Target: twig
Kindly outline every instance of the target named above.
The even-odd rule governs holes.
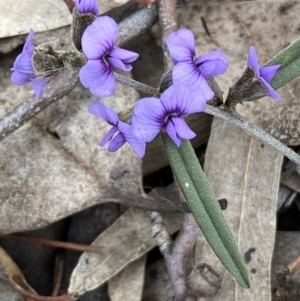
[[[14,289],[15,290],[20,294],[25,297],[27,298],[25,299],[36,301],[73,301],[78,300],[78,294],[74,293],[68,294],[69,295],[53,296],[44,296],[38,295],[34,293],[24,290],[22,287],[15,283],[12,284],[12,285]]]
[[[128,77],[122,75],[118,73],[114,72],[114,76],[116,81],[133,88],[141,92],[152,95],[155,97],[158,97],[159,93],[158,89],[153,88],[145,84],[139,82]]]
[[[173,63],[168,50],[167,46],[165,42],[166,37],[171,33],[177,30],[177,19],[176,21],[177,14],[176,16],[175,1],[173,0],[159,0],[158,3],[159,3],[159,7],[158,12],[159,20],[162,31],[162,41],[164,57],[164,61],[165,73],[173,68]]]
[[[156,240],[160,250],[165,260],[172,285],[175,294],[176,300],[195,301],[194,297],[188,296],[188,289],[186,285],[186,281],[188,274],[191,270],[189,266],[189,255],[194,246],[199,229],[199,228],[191,214],[185,214],[181,229],[174,243],[172,245],[172,240],[167,230],[160,214],[156,212],[152,212],[151,217],[153,225],[152,231],[152,235]]]
[[[39,99],[32,97],[24,101],[11,112],[5,115],[0,121],[0,141],[16,130],[44,109],[55,102],[68,93],[75,87],[78,79],[78,72],[65,71],[52,80],[47,86],[41,98]],[[152,4],[151,8],[145,8],[132,15],[119,24],[120,29],[120,33],[117,45],[121,45],[140,34],[154,24],[157,19],[157,6]]]
[[[300,165],[300,156],[294,151],[283,144],[275,138],[263,130],[259,128],[255,125],[243,119],[236,114],[233,113],[227,109],[219,107],[218,108],[207,105],[204,112],[209,114],[223,119],[229,122],[234,124],[248,132],[257,138],[263,140],[261,141],[269,145],[274,148],[285,156],[293,162],[298,165]]]
[[[157,20],[158,15],[157,12],[157,3],[152,3],[151,7],[147,7],[140,10],[134,13],[129,17],[119,23],[119,36],[117,44],[123,44],[127,43],[135,37],[145,32],[148,28],[152,27]]]
[[[58,296],[62,281],[64,266],[64,260],[63,253],[61,252],[59,253],[58,253],[55,259],[54,275],[53,279],[53,283],[52,296]]]
[[[5,115],[0,121],[0,141],[16,130],[41,111],[67,94],[74,88],[77,82],[78,76],[78,72],[65,71],[61,74],[52,80],[45,90],[43,96],[39,99],[32,97],[23,102],[12,111]]]
[[[96,246],[84,245],[74,243],[51,240],[35,237],[26,234],[20,233],[14,233],[12,234],[8,234],[7,237],[12,237],[24,239],[24,240],[36,243],[53,247],[68,249],[81,252],[92,252],[99,253],[102,251],[100,247]]]

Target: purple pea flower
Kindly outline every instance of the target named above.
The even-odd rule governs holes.
[[[21,86],[31,82],[37,98],[39,98],[41,95],[49,79],[49,78],[38,79],[36,75],[32,66],[32,59],[33,53],[31,52],[35,49],[35,45],[31,42],[34,34],[34,30],[30,29],[29,35],[24,45],[22,53],[17,57],[11,69],[13,72],[11,76],[11,80],[15,85]]]
[[[141,158],[145,155],[145,142],[139,139],[133,132],[132,126],[124,122],[120,121],[116,112],[112,109],[97,101],[93,101],[89,106],[89,112],[94,115],[104,120],[112,126],[112,127],[99,144],[101,147],[110,141],[108,148],[108,151],[115,152],[122,146],[127,142],[129,143],[137,155]],[[117,134],[115,133],[120,132]]]
[[[85,31],[82,38],[82,49],[88,60],[87,64],[81,68],[79,76],[82,83],[93,94],[100,97],[106,97],[112,95],[116,89],[116,83],[113,72],[113,68],[119,69],[125,71],[130,71],[133,67],[129,64],[136,60],[140,56],[136,53],[123,49],[114,46],[116,42],[119,32],[118,24],[111,17],[104,16],[96,19]]]
[[[136,136],[147,142],[153,140],[158,133],[164,128],[168,134],[178,147],[181,145],[182,139],[191,139],[197,135],[189,128],[182,116],[202,111],[206,108],[206,103],[209,99],[205,97],[208,93],[204,91],[201,93],[196,93],[192,91],[184,84],[176,84],[165,90],[159,99],[151,97],[141,99],[136,103],[132,120],[133,129]]]
[[[281,65],[279,64],[280,65],[267,66],[260,68],[257,55],[256,50],[254,46],[251,46],[249,50],[248,62],[247,63],[249,68],[250,68],[254,71],[255,75],[266,87],[268,91],[268,95],[274,99],[277,100],[283,100],[280,96],[270,84],[270,83],[276,72],[277,72]]]
[[[172,72],[173,82],[174,84],[182,82],[188,82],[196,88],[201,90],[204,85],[208,85],[204,79],[205,78],[219,75],[225,73],[228,65],[228,62],[220,48],[214,51],[195,58],[195,42],[194,35],[190,29],[181,29],[172,33],[165,39],[171,56],[175,65]],[[205,90],[207,90],[206,86]]]
[[[97,0],[75,0],[75,4],[77,11],[81,14],[90,13],[96,16],[97,17],[99,17],[99,9]]]

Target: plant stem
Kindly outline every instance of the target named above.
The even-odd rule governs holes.
[[[156,97],[160,94],[159,93],[158,89],[153,88],[145,84],[139,82],[128,77],[122,75],[118,73],[114,72],[114,76],[116,81],[123,84],[133,88],[141,92],[143,92],[147,94],[152,95],[155,97]]]

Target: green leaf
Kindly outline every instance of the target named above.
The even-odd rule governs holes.
[[[280,69],[277,71],[274,77],[271,82],[271,84],[274,89],[278,89],[291,81],[300,75],[300,39],[297,39],[287,47],[280,52],[268,61],[265,65],[266,66],[274,65],[279,64],[281,65]]]
[[[162,133],[163,141],[173,172],[190,209],[193,214],[196,221],[203,233],[207,241],[226,269],[230,272],[233,277],[243,288],[250,288],[250,281],[247,269],[237,247],[233,236],[225,220],[218,202],[209,184],[201,167],[189,140],[184,140],[179,148],[174,143],[166,133]]]

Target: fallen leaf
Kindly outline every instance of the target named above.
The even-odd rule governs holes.
[[[228,224],[232,231],[241,253],[245,257],[249,271],[255,267],[256,273],[250,273],[251,281],[251,288],[246,290],[238,286],[213,253],[206,242],[203,247],[201,260],[211,266],[222,278],[221,288],[213,299],[205,298],[200,300],[256,300],[270,300],[271,294],[270,282],[272,276],[270,270],[273,246],[275,241],[276,219],[277,200],[282,160],[282,155],[270,147],[265,145],[260,141],[255,140],[246,135],[243,131],[234,126],[219,119],[214,119],[210,138],[206,154],[205,169],[208,179],[217,197],[227,199],[228,207],[223,213]]]
[[[20,0],[16,0],[12,2],[1,0],[0,3],[0,19],[2,20],[0,28],[0,38],[3,38],[23,34],[27,34],[32,27],[36,32],[45,31],[61,27],[71,23],[71,15],[67,6],[62,0],[57,0],[39,1],[38,4],[33,0],[28,0],[24,1]]]
[[[32,301],[27,299],[15,291],[14,285],[18,285],[25,290],[34,294],[36,294],[34,290],[28,285],[20,269],[11,258],[5,251],[5,250],[0,247],[0,277],[1,281],[0,282],[0,300],[19,301]]]
[[[33,0],[25,0],[27,1],[17,0],[10,2],[0,0],[0,18],[2,21],[0,27],[0,38],[4,38],[28,33],[31,27],[37,32],[42,32],[62,27],[71,24],[72,18],[69,8],[65,2],[61,0],[50,0],[46,1],[42,0],[37,3]],[[102,14],[112,9],[128,2],[128,0],[116,0],[112,1],[104,0],[98,0],[101,14]],[[73,3],[72,7],[74,7]]]
[[[151,235],[152,226],[150,218],[150,213],[141,210],[130,208],[111,226],[98,237],[92,244],[103,247],[103,252],[98,254],[88,253],[83,253],[79,261],[72,274],[68,291],[71,292],[78,292],[80,295],[87,291],[92,290],[104,283],[130,264],[144,255],[150,250],[156,246],[156,242]],[[162,214],[169,233],[172,233],[179,228],[181,221],[182,214]]]
[[[108,287],[109,295],[111,301],[121,301],[125,300],[136,301],[141,301],[144,284],[144,276],[145,270],[146,254],[144,256],[130,264],[125,268],[118,274],[108,281]]]

